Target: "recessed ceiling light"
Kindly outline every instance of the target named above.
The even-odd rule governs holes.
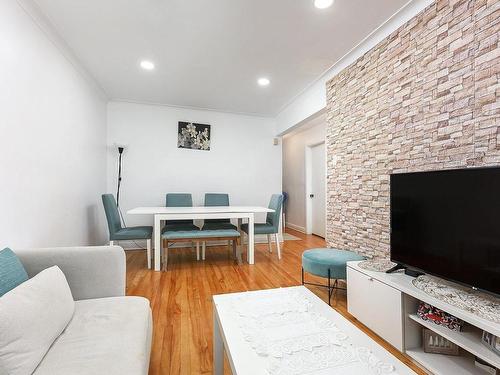
[[[333,4],[334,0],[314,0],[314,6],[319,9],[325,9],[329,7]]]
[[[140,64],[141,68],[145,70],[153,70],[155,68],[155,64],[153,62],[146,60],[144,60],[140,62]]]
[[[258,81],[257,81],[260,86],[268,86],[270,84],[270,80],[268,78],[262,77],[263,78],[259,78]]]

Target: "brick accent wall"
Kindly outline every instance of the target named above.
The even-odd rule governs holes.
[[[397,30],[366,54],[327,83],[327,152],[328,156],[327,197],[327,242],[329,246],[344,249],[351,249],[371,257],[386,257],[389,253],[389,174],[393,172],[432,170],[489,165],[500,165],[500,51],[498,44],[500,29],[500,0],[453,1],[449,0],[438,0]]]

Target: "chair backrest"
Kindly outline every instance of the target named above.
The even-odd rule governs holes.
[[[110,240],[113,240],[114,234],[122,229],[120,217],[116,201],[112,194],[102,194],[102,200],[105,212],[108,225],[109,233]]]
[[[205,206],[229,206],[229,195],[225,193],[206,193],[204,202]]]
[[[280,217],[283,201],[283,195],[281,194],[273,194],[271,197],[268,207],[269,208],[274,210],[274,212],[271,212],[267,213],[266,222],[269,224],[273,225],[273,226],[276,231],[276,233],[278,233]]]
[[[192,195],[189,193],[166,193],[166,207],[193,207],[192,199]],[[193,220],[169,220],[166,224],[193,224]]]
[[[211,206],[229,206],[229,195],[225,193],[206,193],[205,196],[204,200],[204,204],[206,207]],[[209,222],[214,223],[229,223],[231,219],[207,219],[209,220],[205,220],[205,223]]]
[[[170,193],[166,194],[166,207],[192,207],[193,203],[192,202],[192,195],[189,193]]]

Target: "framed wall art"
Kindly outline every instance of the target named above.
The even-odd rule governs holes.
[[[211,125],[196,123],[188,122],[184,122],[180,121],[178,124],[178,148],[182,148],[198,150],[210,150],[211,136]]]

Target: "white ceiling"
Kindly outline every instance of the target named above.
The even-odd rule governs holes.
[[[102,87],[111,99],[167,104],[271,116],[276,115],[279,111],[334,63],[403,6],[408,0],[337,0],[331,8],[324,10],[315,9],[310,0],[39,0],[34,0],[83,65]],[[141,70],[138,63],[142,58],[155,61],[156,69],[151,72]],[[257,86],[256,79],[262,76],[270,77],[271,84],[264,88]]]

